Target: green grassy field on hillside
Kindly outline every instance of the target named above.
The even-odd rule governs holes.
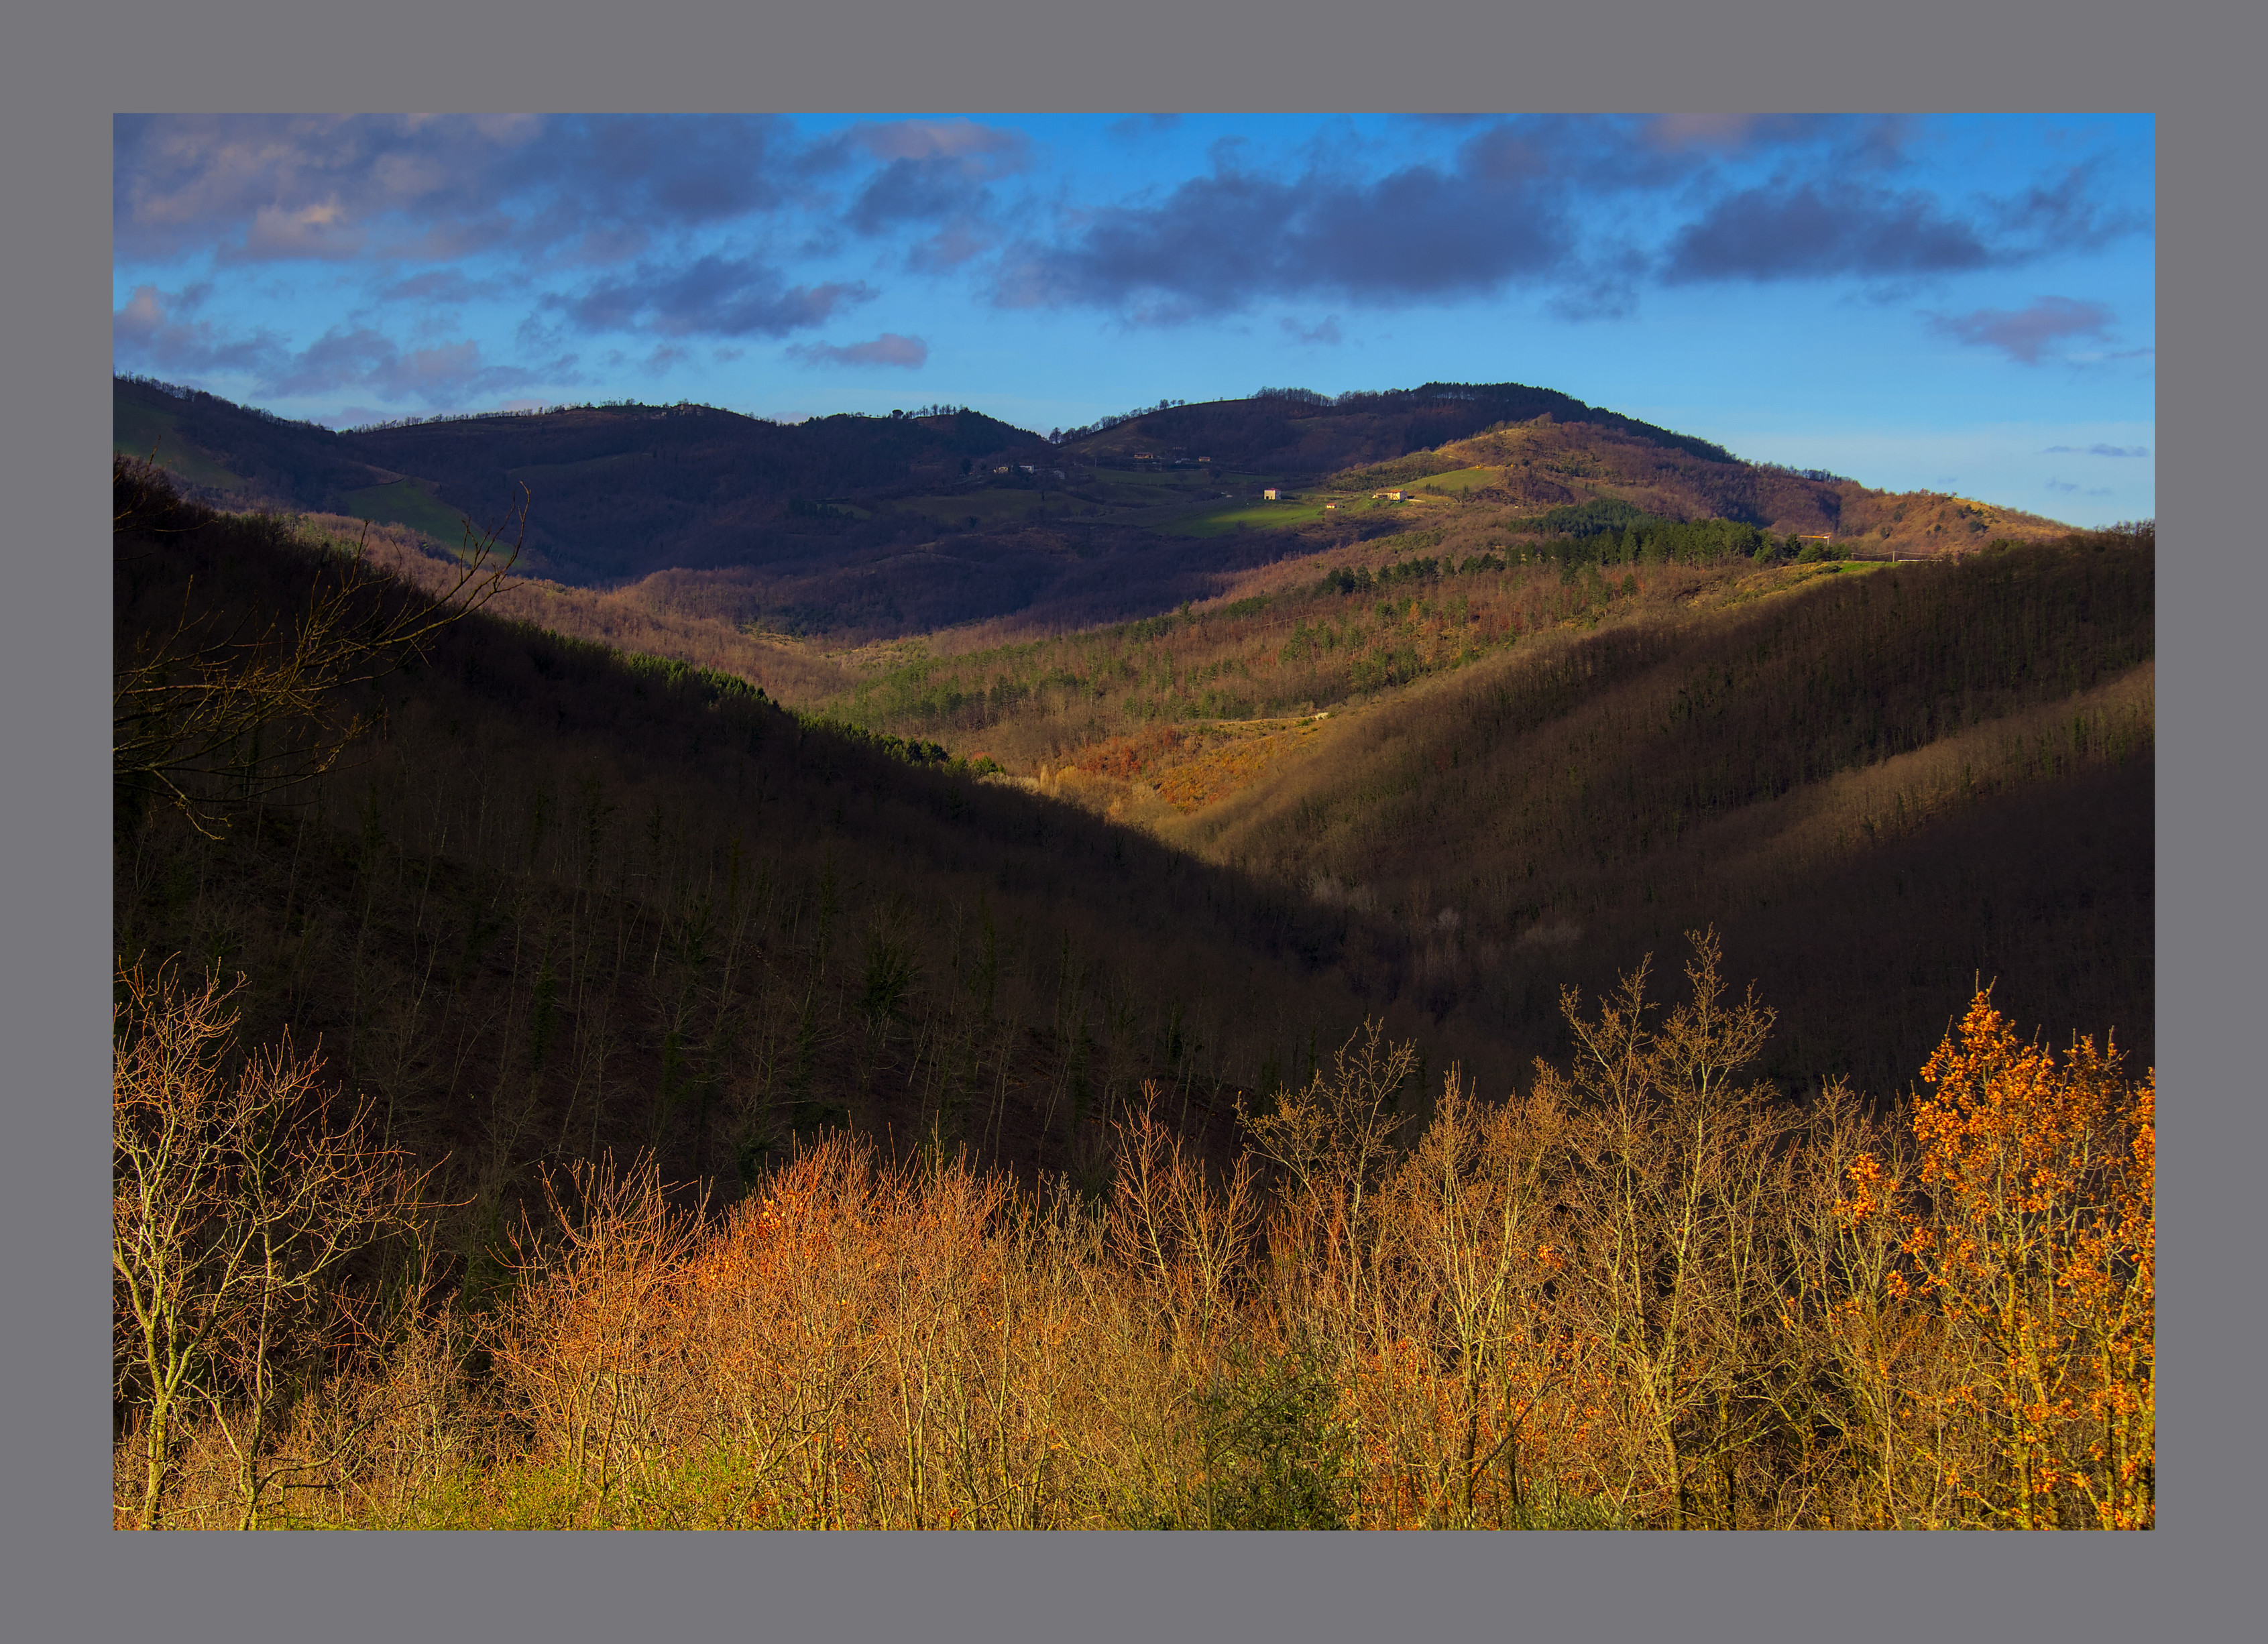
[[[463,517],[438,500],[425,486],[416,481],[405,480],[347,492],[345,499],[353,516],[377,523],[402,525],[423,532],[446,544],[460,540],[465,530]]]
[[[1497,466],[1477,466],[1428,476],[1416,481],[1404,482],[1406,487],[1422,492],[1462,495],[1474,489],[1502,484],[1503,470]]]
[[[128,456],[154,459],[163,468],[194,484],[217,489],[233,489],[244,487],[247,481],[179,437],[174,416],[159,409],[122,400],[114,407],[114,451]]]
[[[1180,534],[1209,537],[1240,529],[1282,529],[1328,520],[1345,520],[1373,515],[1386,510],[1414,514],[1424,505],[1412,500],[1399,501],[1317,492],[1295,495],[1280,502],[1229,503],[1180,528]]]
[[[1173,527],[1178,534],[1197,537],[1219,536],[1241,529],[1286,529],[1327,518],[1326,498],[1319,495],[1300,496],[1276,502],[1249,502],[1241,499],[1223,501],[1215,507],[1190,516]],[[1348,511],[1343,503],[1340,511]]]

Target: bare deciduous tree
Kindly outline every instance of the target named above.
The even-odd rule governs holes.
[[[229,1070],[234,987],[213,978],[194,991],[166,970],[151,977],[137,968],[121,973],[114,1098],[114,1273],[120,1392],[143,1412],[141,1494],[133,1513],[141,1528],[157,1526],[180,1422],[191,1405],[202,1401],[220,1422],[236,1461],[244,1527],[255,1525],[267,1486],[298,1464],[263,1454],[280,1398],[279,1361],[293,1338],[320,1325],[331,1287],[348,1258],[406,1222],[413,1188],[395,1154],[370,1146],[360,1106],[338,1123],[327,1114],[318,1056],[295,1057],[288,1036]]]

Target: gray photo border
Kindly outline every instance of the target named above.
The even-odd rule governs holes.
[[[1161,5],[1074,15],[1026,1],[961,11],[887,0],[792,14],[691,0],[608,11],[409,1],[354,13],[237,0],[191,9],[129,3],[11,24],[6,98],[8,358],[8,684],[6,1167],[8,1631],[21,1638],[379,1636],[632,1638],[685,1631],[764,1638],[1654,1636],[1801,1638],[2220,1636],[2242,1632],[2245,1565],[2257,1558],[2257,1281],[2244,1167],[2260,1155],[2259,1078],[2237,1059],[2257,985],[2260,873],[2250,866],[2257,642],[2245,630],[2263,579],[2236,503],[2258,390],[2259,157],[2252,85],[2261,31],[2195,0],[2147,11],[1927,0],[1853,16],[1782,1],[1705,9],[1649,0],[1535,18],[1470,0],[1390,8]],[[2166,1078],[2161,1532],[2107,1543],[1978,1538],[783,1537],[130,1538],[109,1531],[102,1354],[109,1332],[98,1220],[109,984],[107,789],[97,730],[107,643],[104,505],[110,115],[136,109],[385,108],[890,109],[2018,107],[2153,110],[2159,115],[2162,347],[2179,383],[2158,432],[2169,572],[2162,585],[2159,1035]]]

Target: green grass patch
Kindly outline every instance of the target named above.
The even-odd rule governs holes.
[[[462,542],[465,526],[462,516],[437,499],[422,481],[405,480],[345,493],[349,513],[357,518],[409,526],[449,546]]]
[[[1226,534],[1240,529],[1285,529],[1311,523],[1327,517],[1325,503],[1338,500],[1318,495],[1271,503],[1223,502],[1209,509],[1197,511],[1167,527],[1179,535],[1206,538]],[[1339,511],[1350,511],[1343,502]]]
[[[1387,510],[1405,510],[1409,503],[1317,491],[1278,503],[1224,502],[1161,527],[1183,536],[1212,537],[1240,529],[1283,529],[1327,519],[1344,519]]]
[[[1481,466],[1455,470],[1403,483],[1403,488],[1418,491],[1461,495],[1474,489],[1502,484],[1503,469],[1497,466]]]
[[[157,465],[194,484],[217,489],[239,488],[249,481],[227,469],[212,456],[185,442],[177,432],[176,419],[166,411],[122,399],[114,400],[114,451],[131,457],[150,458],[154,448]]]

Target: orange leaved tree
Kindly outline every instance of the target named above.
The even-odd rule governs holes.
[[[1904,1246],[1963,1361],[1961,1380],[1947,1397],[1984,1424],[1974,1476],[1959,1479],[1964,1497],[1997,1521],[2023,1527],[2148,1528],[2154,1517],[2154,1071],[2136,1086],[2122,1078],[2116,1046],[2080,1037],[2060,1061],[2042,1046],[2022,1043],[1983,990],[1922,1073],[1928,1090],[1912,1111],[1926,1207],[1911,1213]],[[1964,1457],[1945,1455],[1940,1465],[1964,1471]]]

